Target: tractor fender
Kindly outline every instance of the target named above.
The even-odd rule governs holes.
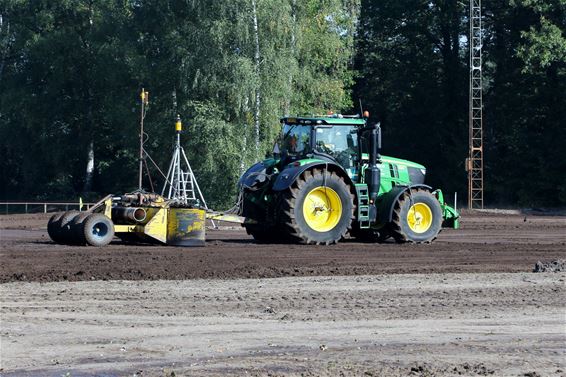
[[[250,167],[240,178],[238,182],[238,186],[240,190],[243,188],[250,188],[261,185],[268,180],[268,176],[266,173],[266,165],[262,162],[258,162]]]
[[[414,184],[416,185],[402,186],[394,186],[391,190],[380,197],[377,204],[378,216],[378,223],[387,223],[392,221],[393,212],[396,201],[406,192],[414,188],[424,188],[428,190],[433,190],[430,186],[422,184]]]
[[[322,168],[334,172],[345,179],[346,184],[350,185],[352,192],[354,192],[355,187],[351,179],[340,165],[330,162],[322,162],[318,161],[316,162],[312,162],[304,165],[291,167],[283,170],[277,177],[272,189],[274,191],[282,191],[290,187],[303,172],[315,168]]]

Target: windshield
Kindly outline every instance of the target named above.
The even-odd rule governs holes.
[[[357,127],[353,126],[335,126],[331,127],[317,127],[316,132],[316,150],[331,156],[341,165],[346,168],[353,166],[353,159],[356,154],[357,156],[358,140]]]
[[[300,154],[306,153],[310,151],[310,135],[312,127],[311,126],[293,125],[284,124],[283,129],[281,143],[281,151],[285,151],[291,156],[296,156]]]
[[[334,126],[332,127],[318,127],[316,130],[316,149],[321,152],[334,156],[338,155],[345,152],[348,153],[356,153],[358,144],[357,129],[355,126]]]

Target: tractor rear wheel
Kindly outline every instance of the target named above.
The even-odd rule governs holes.
[[[390,231],[396,242],[401,243],[407,242],[424,243],[432,242],[438,235],[441,229],[443,219],[440,204],[434,195],[428,191],[417,189],[411,189],[410,191],[401,196],[395,204],[392,221],[389,225]]]
[[[332,172],[316,169],[312,171],[306,171],[284,195],[279,211],[279,222],[283,231],[287,232],[287,238],[292,241],[297,241],[308,244],[329,244],[338,242],[349,231],[354,215],[354,197],[344,179]]]

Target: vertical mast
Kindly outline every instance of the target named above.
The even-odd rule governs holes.
[[[144,125],[145,111],[145,107],[148,103],[149,93],[142,88],[141,95],[140,93],[141,101],[140,127],[140,135],[139,158],[139,171],[138,190],[142,190],[143,167],[144,157]]]
[[[483,109],[482,86],[482,42],[483,37],[481,17],[481,0],[470,0],[470,33],[469,37],[470,57],[469,122],[469,156],[467,161],[468,181],[468,209],[483,208]]]

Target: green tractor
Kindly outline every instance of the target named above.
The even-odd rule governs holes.
[[[381,132],[379,124],[369,124],[367,117],[334,115],[318,117],[286,117],[281,119],[282,133],[274,148],[273,158],[269,158],[250,167],[239,180],[241,215],[245,217],[243,225],[257,242],[292,242],[310,244],[329,244],[337,242],[348,234],[359,239],[380,242],[392,237],[397,242],[429,243],[435,239],[443,227],[459,228],[459,215],[456,210],[445,203],[442,192],[424,184],[426,170],[424,166],[413,162],[381,155]]]

